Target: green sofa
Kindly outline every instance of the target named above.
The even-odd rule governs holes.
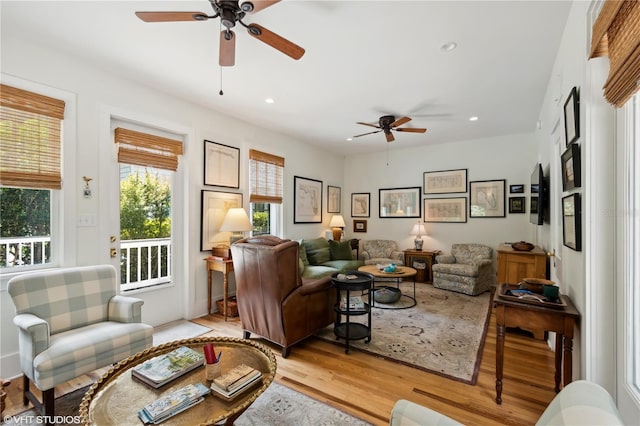
[[[320,237],[315,239],[299,240],[300,248],[299,254],[300,260],[300,267],[303,279],[316,279],[333,274],[337,272],[342,273],[349,271],[353,271],[364,265],[364,262],[354,257],[350,240],[339,242]]]

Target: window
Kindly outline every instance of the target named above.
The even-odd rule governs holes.
[[[250,205],[253,227],[253,234],[258,235],[263,234],[280,235],[281,217],[282,217],[281,208],[283,196],[283,188],[284,158],[255,150],[250,150],[249,155],[250,165],[249,169],[250,177]]]
[[[2,84],[0,89],[0,216],[2,220],[0,239],[0,267],[4,272],[21,268],[48,266],[52,263],[52,214],[53,190],[62,189],[61,158],[62,124],[64,118],[65,102],[60,100],[10,86]]]

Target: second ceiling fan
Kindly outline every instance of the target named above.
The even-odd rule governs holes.
[[[359,124],[377,128],[378,130],[354,136],[354,138],[377,133],[384,132],[387,142],[393,142],[395,139],[391,131],[421,133],[425,133],[427,129],[425,128],[420,128],[398,127],[412,120],[410,118],[405,116],[397,119],[392,115],[386,115],[379,118],[378,125],[364,122],[356,122]]]
[[[214,11],[214,15],[208,15],[202,12],[187,12],[179,11],[167,12],[163,11],[147,12],[136,12],[136,16],[145,22],[203,21],[220,17],[221,23],[226,29],[220,33],[219,66],[233,66],[235,62],[235,33],[231,30],[238,23],[245,27],[250,35],[296,60],[300,59],[306,53],[303,48],[257,24],[246,24],[241,20],[249,13],[256,13],[280,1],[281,0],[248,0],[241,3],[236,0],[209,0]]]

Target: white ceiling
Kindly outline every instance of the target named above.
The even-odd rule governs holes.
[[[133,14],[137,11],[200,11],[213,14],[209,1],[1,1],[2,36],[17,36],[60,49],[110,71],[224,113],[346,155],[388,148],[381,132],[347,141],[347,137],[375,130],[355,122],[376,122],[381,115],[409,116],[414,119],[404,127],[427,127],[427,133],[395,133],[396,141],[388,145],[392,149],[529,132],[534,130],[560,39],[571,4],[569,0],[535,1],[319,1],[285,0],[243,20],[247,23],[257,23],[305,48],[306,53],[298,62],[247,34],[243,27],[237,26],[236,66],[222,69],[223,97],[218,94],[221,87],[221,70],[218,64],[219,19],[204,22],[144,23]],[[453,41],[459,46],[451,52],[442,52],[440,46]],[[275,99],[275,104],[264,103],[267,97]],[[474,115],[480,118],[473,123],[467,119]]]

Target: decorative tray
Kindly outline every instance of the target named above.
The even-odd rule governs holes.
[[[390,275],[398,274],[402,274],[405,272],[404,269],[405,268],[399,267],[398,266],[394,272],[388,272],[383,270],[379,271],[379,272]]]
[[[559,298],[552,301],[547,300],[542,294],[535,293],[525,290],[520,289],[518,285],[508,284],[501,284],[498,290],[498,296],[503,299],[522,303],[553,308],[557,309],[561,309],[567,306],[565,301],[563,295],[559,295]],[[524,292],[521,294],[517,294],[520,292]]]

